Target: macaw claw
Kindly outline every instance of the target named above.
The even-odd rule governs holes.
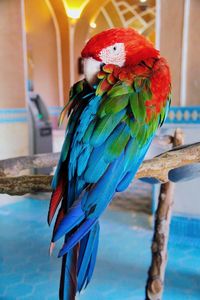
[[[51,242],[49,249],[49,256],[52,256],[53,251],[55,247],[55,243],[53,242]]]

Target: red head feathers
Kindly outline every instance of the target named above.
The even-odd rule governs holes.
[[[155,49],[151,43],[143,36],[138,33],[133,29],[129,28],[114,28],[102,32],[96,35],[90,39],[84,48],[81,53],[83,58],[87,58],[91,57],[98,61],[103,61],[102,56],[103,58],[102,51],[104,51],[104,54],[112,56],[112,55],[116,54],[117,48],[118,47],[119,56],[122,55],[122,44],[125,54],[123,65],[134,65],[145,59],[149,58],[153,58],[159,57],[159,51]],[[108,53],[112,50],[112,53]]]

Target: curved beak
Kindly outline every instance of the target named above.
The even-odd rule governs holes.
[[[99,71],[101,70],[102,62],[96,60],[91,57],[89,58],[84,58],[84,62],[83,60],[84,66],[84,72],[86,80],[92,85],[96,83],[97,79],[97,77],[96,77]]]

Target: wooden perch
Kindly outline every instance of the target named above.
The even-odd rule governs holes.
[[[167,249],[171,218],[174,190],[174,183],[169,181],[161,185],[159,197],[158,201],[158,205],[155,217],[155,221],[154,234],[152,244],[152,258],[151,265],[149,269],[147,282],[146,289],[146,300],[161,300],[163,292],[165,271],[167,262]],[[173,142],[173,147],[179,146],[183,144],[183,133],[179,128],[175,132]]]
[[[158,201],[158,207],[156,212],[154,234],[151,248],[152,254],[152,260],[150,268],[148,273],[148,277],[146,289],[146,300],[161,300],[164,286],[164,279],[165,271],[167,260],[167,248],[169,232],[169,227],[171,218],[171,214],[172,202],[174,190],[174,185],[172,182],[168,182],[161,185],[160,193]]]
[[[39,168],[52,167],[56,166],[60,155],[60,153],[45,153],[47,154],[42,154],[30,156],[25,156],[17,157],[6,159],[0,161],[0,176],[13,176],[17,175],[23,170],[25,170],[33,168]],[[172,143],[174,137],[167,135],[160,137],[155,137],[154,142],[161,144],[168,144]]]
[[[18,195],[22,195],[30,193],[41,192],[50,192],[52,191],[51,186],[52,176],[40,175],[33,175],[31,176],[8,177],[0,177],[0,194]]]
[[[155,226],[152,244],[152,260],[148,275],[146,290],[146,300],[161,300],[163,291],[165,271],[167,260],[167,248],[173,199],[174,184],[168,180],[168,175],[169,171],[183,166],[194,164],[200,162],[200,143],[199,143],[178,147],[176,147],[183,144],[183,135],[181,130],[177,129],[174,136],[175,137],[167,136],[163,139],[159,139],[158,142],[165,145],[172,143],[174,148],[152,159],[144,161],[137,173],[135,177],[138,178],[150,177],[158,179],[162,182],[155,219]],[[14,177],[24,170],[35,168],[54,167],[57,163],[60,153],[51,154],[46,154],[31,156],[14,158],[0,161],[0,194],[21,195],[28,193],[41,192],[51,192],[51,186],[52,176],[40,175],[22,176]]]
[[[47,167],[52,167],[56,165],[60,153],[51,154],[46,154],[38,155],[30,157],[21,157],[4,160],[0,161],[0,194],[21,195],[34,191],[41,192],[47,192],[51,191],[50,183],[52,178],[51,176],[45,176],[40,175],[30,176],[23,176],[13,177],[20,174],[19,172],[30,168]],[[158,156],[152,159],[144,161],[137,173],[135,178],[150,177],[157,178],[163,183],[168,181],[168,172],[172,169],[191,164],[200,162],[200,143],[195,143],[197,144],[193,144],[173,149]],[[24,184],[26,181],[26,185]]]
[[[2,160],[0,162],[0,176],[14,176],[19,175],[19,173],[23,170],[25,170],[33,168],[40,168],[51,167],[56,166],[60,155],[60,153],[48,153],[46,154],[42,154],[30,156],[24,156],[18,157]]]
[[[182,147],[174,148],[174,149],[164,153],[150,160],[147,160],[143,162],[136,175],[136,178],[147,177],[151,177],[159,179],[163,183],[168,181],[168,172],[173,169],[183,166],[192,164],[200,162],[200,143],[194,143],[196,144],[187,145]]]

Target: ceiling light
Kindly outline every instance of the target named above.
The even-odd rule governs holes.
[[[91,28],[95,29],[97,26],[95,22],[91,22],[90,25]]]
[[[79,19],[81,14],[82,10],[77,8],[68,8],[66,9],[68,17],[72,19]]]

